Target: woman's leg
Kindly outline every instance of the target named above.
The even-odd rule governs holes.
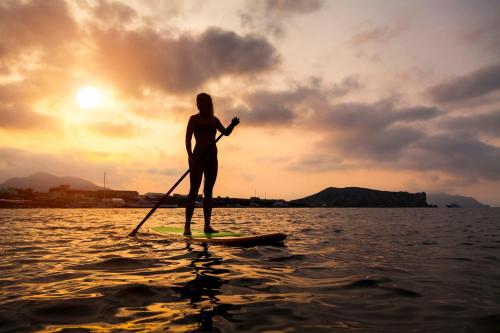
[[[190,226],[191,221],[194,211],[195,207],[195,203],[198,193],[201,182],[203,171],[202,166],[198,163],[193,163],[190,173],[190,191],[188,197],[186,208],[185,217],[186,218],[184,231],[184,235],[191,235]]]
[[[218,168],[218,162],[216,157],[205,165],[204,176],[204,206],[203,204],[205,226],[204,227],[204,232],[217,232],[216,230],[212,229],[210,225],[211,219],[212,206],[213,188],[215,184],[217,176]]]

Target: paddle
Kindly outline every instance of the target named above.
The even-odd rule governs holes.
[[[138,231],[142,226],[153,214],[159,207],[168,197],[171,193],[182,181],[190,172],[189,168],[174,185],[170,189],[163,197],[161,197],[155,205],[148,213],[144,218],[135,228],[128,236],[135,236]],[[224,134],[222,132],[207,150],[208,151],[214,147],[217,142],[221,139]],[[233,129],[239,122],[239,119],[235,118],[228,127],[229,130],[230,125]]]

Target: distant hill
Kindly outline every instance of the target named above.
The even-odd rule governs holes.
[[[365,188],[354,187],[338,188],[330,187],[308,197],[290,201],[290,205],[299,206],[322,207],[427,207],[426,197],[425,193],[392,192],[369,189]]]
[[[0,188],[7,188],[11,187],[23,189],[30,188],[39,192],[48,192],[49,189],[60,185],[69,185],[72,189],[89,190],[97,190],[103,188],[87,180],[76,177],[60,177],[44,172],[38,172],[28,177],[16,177],[8,179],[2,184],[0,184]]]
[[[452,195],[445,193],[428,193],[427,200],[429,204],[437,205],[439,207],[446,207],[447,204],[455,203],[459,205],[463,208],[487,208],[491,206],[483,204],[471,197],[467,197],[459,195]]]

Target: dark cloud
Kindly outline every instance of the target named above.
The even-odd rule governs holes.
[[[419,121],[428,120],[436,117],[442,115],[443,111],[436,107],[432,106],[413,106],[411,107],[407,107],[401,108],[396,110],[395,115],[395,121]]]
[[[411,128],[397,127],[385,129],[377,132],[370,132],[365,136],[331,136],[329,142],[325,139],[319,143],[302,156],[290,162],[289,169],[301,172],[322,172],[340,170],[370,169],[405,170],[428,172],[443,172],[454,178],[457,184],[473,184],[482,180],[495,181],[500,180],[500,147],[495,146],[481,141],[474,136],[469,134],[464,135],[448,132],[437,135],[430,135]]]
[[[397,159],[403,150],[424,136],[422,132],[407,126],[397,126],[393,127],[385,128],[379,130],[360,133],[345,133],[337,137],[335,141],[329,144],[334,145],[334,149],[340,152],[342,156],[358,159],[362,159],[381,160],[391,158],[392,160]]]
[[[321,111],[316,119],[316,128],[323,130],[323,138],[304,157],[292,162],[290,166],[293,170],[303,171],[308,170],[323,171],[357,167],[402,170],[441,171],[460,179],[466,179],[469,184],[481,180],[500,180],[500,147],[482,141],[478,136],[482,133],[497,137],[500,129],[500,113],[496,111],[472,116],[451,117],[434,107],[396,107],[392,101],[382,101],[373,104],[352,103],[333,105],[328,109]],[[429,121],[437,119],[441,134],[431,134],[428,130]],[[412,125],[416,120],[422,123],[418,129]]]
[[[364,132],[382,129],[387,127],[397,122],[409,122],[426,120],[431,119],[439,115],[440,111],[435,107],[421,106],[397,108],[392,100],[383,100],[375,103],[348,103],[334,104],[329,106],[323,110],[318,111],[314,121],[318,127],[358,132]]]
[[[492,137],[500,137],[500,110],[464,116],[456,116],[443,119],[440,123],[441,126],[450,130],[464,132],[474,134],[480,134]]]
[[[450,79],[446,82],[434,86],[429,89],[428,93],[433,100],[438,103],[460,102],[469,99],[483,96],[492,92],[500,90],[500,64],[495,64],[480,69],[463,76]]]
[[[324,4],[324,0],[247,0],[245,11],[240,13],[242,25],[256,31],[270,33],[276,37],[280,37],[284,35],[286,21],[295,15],[303,15],[312,13],[321,9]]]
[[[316,104],[321,102],[325,97],[321,83],[317,78],[314,78],[303,84],[296,85],[287,90],[276,91],[264,90],[258,90],[241,95],[239,102],[229,98],[223,99],[222,111],[225,116],[229,118],[233,115],[238,115],[246,124],[257,127],[262,126],[274,126],[278,127],[289,126],[297,120],[303,115],[311,112],[311,108]]]
[[[277,91],[259,90],[242,96],[240,104],[231,103],[231,100],[224,100],[222,106],[223,114],[229,117],[236,114],[246,123],[253,126],[268,126],[283,127],[299,122],[302,127],[319,129],[322,131],[335,130],[346,130],[352,132],[363,132],[381,129],[397,123],[408,123],[428,120],[440,115],[442,111],[435,107],[429,106],[397,107],[393,100],[384,100],[374,103],[340,103],[336,104],[331,101],[337,97],[345,95],[354,90],[359,89],[360,84],[354,76],[349,76],[331,87],[327,87],[318,79],[314,78],[305,83],[291,88],[287,90]]]
[[[317,110],[305,125],[313,129],[318,133],[322,133],[323,137],[308,153],[308,157],[293,162],[293,168],[300,170],[301,168],[327,170],[327,165],[332,162],[331,167],[335,170],[346,167],[351,168],[361,164],[365,167],[369,167],[374,161],[384,164],[388,161],[395,164],[400,159],[405,151],[425,136],[424,132],[414,127],[414,122],[428,121],[440,115],[441,111],[436,108],[427,106],[399,107],[393,100],[383,100],[375,103],[343,103],[326,105],[322,110]],[[338,156],[342,157],[343,163],[339,165]],[[309,162],[317,160],[316,164]]]
[[[475,136],[469,135],[463,135],[452,133],[446,133],[437,135],[429,135],[423,138],[418,142],[414,151],[409,152],[406,158],[406,166],[420,170],[441,170],[455,175],[461,177],[467,177],[475,181],[481,179],[496,180],[500,180],[500,147],[485,143],[479,140]]]
[[[273,124],[282,125],[286,125],[294,120],[294,113],[289,109],[285,107],[277,105],[272,105],[273,109],[269,109],[264,105],[260,105],[257,107],[252,109],[245,118],[246,121],[248,121],[249,125],[262,124],[270,125]]]
[[[245,102],[244,112],[240,116],[251,125],[256,126],[265,126],[269,125],[276,126],[287,126],[295,120],[300,109],[304,107],[305,100],[316,92],[309,87],[298,87],[290,91],[273,92],[267,91],[258,91],[245,96],[244,100]]]
[[[303,124],[307,126],[311,124],[303,118],[309,115],[315,115],[321,110],[329,106],[328,98],[344,96],[357,89],[361,86],[356,76],[350,76],[329,87],[325,86],[320,79],[314,77],[301,84],[297,84],[289,89],[279,91],[259,90],[242,95],[240,104],[231,103],[231,100],[225,100],[222,105],[223,113],[228,117],[236,113],[246,123],[253,126],[278,126],[276,127],[288,126],[298,121],[305,121]]]
[[[233,32],[216,28],[210,28],[199,35],[182,34],[176,37],[161,34],[151,29],[147,29],[133,31],[120,29],[94,30],[94,40],[96,44],[96,57],[100,70],[104,73],[118,85],[130,92],[137,92],[142,88],[156,88],[168,92],[179,93],[190,92],[201,87],[206,82],[217,79],[223,76],[235,76],[259,74],[274,69],[280,60],[276,50],[265,38],[253,35],[241,36]]]
[[[400,107],[392,100],[384,100],[374,103],[350,103],[332,104],[321,110],[317,110],[305,126],[309,126],[323,136],[304,156],[290,163],[290,168],[299,171],[313,170],[318,172],[360,167],[367,168],[378,168],[399,170],[442,171],[459,178],[466,178],[468,182],[476,182],[482,179],[491,180],[500,180],[500,147],[481,141],[478,135],[480,131],[491,134],[499,132],[499,112],[492,112],[473,116],[449,118],[447,114],[434,107],[424,106]],[[438,125],[442,133],[438,135],[432,134],[428,131],[429,120],[439,119]],[[419,122],[421,126],[414,126],[414,122]]]

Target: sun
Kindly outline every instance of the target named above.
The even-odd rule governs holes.
[[[93,109],[99,106],[102,102],[102,95],[99,90],[92,86],[86,86],[81,88],[78,92],[76,96],[76,101],[80,108],[85,109]]]

